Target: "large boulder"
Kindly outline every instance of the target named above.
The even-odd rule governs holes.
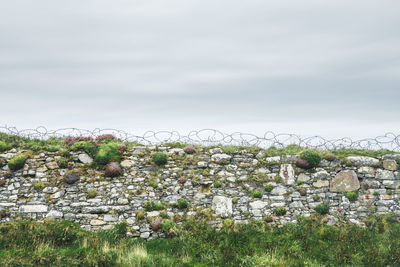
[[[79,180],[80,176],[80,171],[78,170],[71,170],[66,172],[63,178],[64,182],[68,184],[73,184],[77,181]]]
[[[194,145],[189,145],[184,148],[184,152],[188,154],[192,154],[196,153],[196,149]]]
[[[107,164],[105,168],[105,176],[110,177],[115,177],[119,176],[122,172],[122,170],[120,166],[117,162],[111,162]]]
[[[220,216],[223,217],[228,217],[232,216],[233,212],[232,207],[232,199],[227,197],[221,196],[214,196],[213,200],[212,201],[212,209],[215,213],[215,214]]]
[[[330,191],[333,192],[349,192],[357,190],[360,188],[360,184],[356,173],[352,170],[346,170],[338,173],[335,177],[331,182],[330,187]]]

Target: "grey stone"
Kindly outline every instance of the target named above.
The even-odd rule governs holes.
[[[313,186],[317,188],[328,187],[329,185],[329,181],[327,180],[318,180],[312,184],[314,185]]]
[[[215,154],[211,156],[211,160],[214,162],[219,163],[229,163],[230,159],[231,161],[232,156],[225,154]]]
[[[332,181],[330,185],[330,191],[333,192],[348,192],[357,190],[360,188],[360,184],[358,180],[357,174],[352,170],[346,170],[338,173]]]
[[[215,213],[215,214],[220,216],[223,217],[228,217],[232,216],[233,213],[232,208],[232,199],[224,196],[214,196],[213,200],[212,201],[212,209]]]
[[[396,171],[397,169],[397,162],[394,160],[384,160],[383,163],[383,167],[384,169],[392,171]]]
[[[93,162],[93,160],[89,155],[85,153],[82,153],[78,155],[78,157],[79,161],[85,164],[89,164]]]
[[[249,204],[251,209],[262,209],[266,207],[267,205],[267,203],[259,200],[252,202]]]
[[[359,166],[376,166],[379,162],[379,160],[375,158],[363,156],[350,156],[346,158],[354,164],[352,165]]]
[[[20,205],[19,211],[22,213],[43,213],[48,211],[48,207],[45,205],[22,205],[21,207]]]
[[[59,219],[63,217],[63,212],[55,210],[53,210],[49,212],[46,216],[46,217],[50,218]]]

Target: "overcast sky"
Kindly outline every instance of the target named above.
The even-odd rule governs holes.
[[[2,2],[0,10],[0,124],[25,128],[44,126],[51,129],[63,127],[94,128],[116,128],[139,134],[147,130],[176,130],[183,132],[205,128],[214,128],[227,132],[239,131],[260,134],[266,131],[283,132],[331,137],[370,137],[390,131],[400,134],[400,0],[367,1],[363,0],[294,0],[290,1],[242,0],[124,0],[70,0],[66,1],[54,0],[14,0]]]

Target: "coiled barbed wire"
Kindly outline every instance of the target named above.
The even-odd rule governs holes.
[[[19,130],[15,127],[0,126],[0,133],[35,139],[45,140],[49,138],[54,138],[77,137],[82,136],[95,138],[104,134],[112,134],[117,138],[124,142],[133,142],[145,145],[157,145],[167,143],[180,143],[200,145],[225,145],[248,146],[257,146],[263,148],[271,148],[269,147],[283,148],[289,145],[294,144],[299,146],[324,150],[331,150],[344,148],[376,150],[385,149],[400,152],[400,136],[393,133],[387,133],[381,136],[356,140],[347,137],[336,139],[326,139],[320,136],[302,137],[295,134],[267,132],[262,136],[246,133],[236,132],[229,134],[213,129],[204,129],[191,131],[186,135],[182,135],[176,131],[148,131],[141,135],[134,135],[122,130],[112,129],[101,129],[97,128],[92,130],[73,128],[64,128],[53,130],[49,130],[45,127],[41,126],[34,129],[27,129]]]

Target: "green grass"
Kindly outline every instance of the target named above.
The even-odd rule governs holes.
[[[391,215],[369,218],[364,228],[352,224],[343,224],[339,226],[329,226],[320,222],[322,217],[300,218],[296,224],[287,224],[282,227],[272,227],[261,221],[253,221],[248,224],[225,223],[219,231],[201,221],[189,220],[178,226],[166,219],[161,231],[170,232],[171,228],[177,230],[175,237],[145,241],[139,239],[125,237],[129,226],[123,222],[110,229],[97,232],[89,232],[80,228],[78,224],[68,221],[47,221],[43,224],[32,221],[17,221],[0,223],[0,266],[165,266],[400,266],[400,223]]]
[[[72,145],[68,145],[63,138],[50,138],[46,140],[33,139],[16,136],[3,133],[0,133],[0,151],[15,148],[19,148],[29,150],[36,152],[47,151],[52,152],[56,152],[65,157],[69,156],[64,155],[65,151],[83,150],[93,157],[95,157],[97,153],[101,148],[101,145],[116,143],[115,139],[108,138],[102,139],[98,147],[94,146],[90,141],[79,141]],[[230,145],[208,146],[202,146],[196,145],[196,147],[206,149],[220,147],[224,153],[230,154],[234,154],[242,150],[247,150],[251,153],[256,154],[260,151],[262,151],[268,156],[293,155],[298,155],[307,150],[307,148],[292,144],[282,148],[277,148],[273,147],[266,149],[262,149],[256,146],[236,146]],[[315,150],[322,158],[329,154],[334,154],[338,159],[342,160],[348,156],[362,156],[379,157],[386,154],[393,154],[393,151],[383,149],[379,150],[349,149],[339,149],[335,150]],[[187,144],[180,143],[167,143],[163,144],[174,148],[184,148]],[[125,142],[124,144],[129,148],[139,145],[137,142]],[[106,146],[102,149],[105,150],[109,150],[109,146]],[[99,161],[107,161],[100,156]],[[101,154],[107,154],[105,151]]]

